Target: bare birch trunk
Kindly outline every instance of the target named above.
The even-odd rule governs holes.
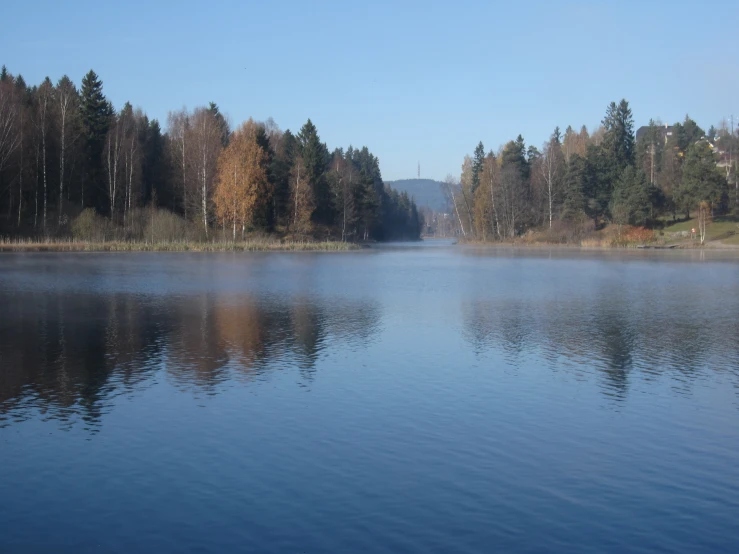
[[[294,228],[297,229],[298,211],[299,184],[300,180],[300,169],[298,166],[297,171],[296,183],[295,194],[295,201],[294,224]]]
[[[183,194],[183,212],[186,220],[188,211],[187,208],[187,196],[186,175],[185,138],[185,125],[183,121],[182,140],[182,172]]]
[[[452,198],[456,214],[457,214],[458,219],[463,236],[464,237],[466,238],[466,233],[459,213],[454,192],[450,183],[448,183],[450,194]]]
[[[18,219],[18,227],[20,228],[21,224],[23,189],[23,140],[24,136],[23,129],[24,131],[23,122],[23,113],[21,110],[21,117],[20,140],[20,160],[19,183],[19,196]]]
[[[500,226],[497,208],[495,203],[494,182],[492,175],[490,181],[491,203],[494,216],[495,227],[495,231],[499,239],[501,239]]]
[[[60,157],[59,195],[58,216],[58,225],[61,226],[62,222],[62,217],[63,211],[62,207],[63,199],[64,182],[65,148],[65,143],[66,135],[65,131],[66,113],[66,106],[62,102],[61,117],[61,134]]]
[[[40,173],[39,169],[40,161],[40,150],[38,141],[36,141],[35,155],[36,161],[36,184],[34,197],[35,199],[34,226],[34,230],[37,228],[38,216],[38,192],[40,184]]]

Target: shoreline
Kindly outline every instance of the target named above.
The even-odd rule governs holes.
[[[458,240],[457,244],[462,246],[494,249],[499,248],[516,249],[514,248],[537,250],[552,250],[550,249],[581,251],[656,251],[689,251],[714,250],[739,251],[739,245],[730,245],[724,244],[719,241],[709,241],[702,245],[687,243],[665,244],[638,244],[626,246],[616,246],[605,244],[596,245],[565,243],[538,243],[509,241],[503,242],[471,241]]]
[[[23,253],[42,252],[65,252],[69,253],[82,252],[207,252],[355,252],[367,247],[363,245],[337,241],[315,241],[248,240],[241,242],[161,242],[157,243],[113,241],[106,242],[70,241],[34,241],[0,242],[0,253],[7,252]]]

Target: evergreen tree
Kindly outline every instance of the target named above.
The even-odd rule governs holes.
[[[586,199],[585,194],[587,170],[587,160],[577,154],[572,154],[566,168],[564,183],[564,197],[562,217],[566,220],[576,222],[582,221],[586,216]]]
[[[650,201],[648,191],[649,186],[646,176],[640,169],[636,169],[632,166],[626,166],[619,180],[615,183],[610,209],[614,221],[619,224],[644,225],[650,212]]]
[[[275,218],[273,195],[275,187],[274,177],[271,172],[273,168],[274,151],[268,138],[264,124],[260,123],[255,126],[255,139],[257,144],[264,154],[264,163],[266,174],[267,187],[270,192],[270,201],[267,203],[260,203],[254,213],[253,222],[260,227],[271,231],[276,223]]]
[[[484,147],[482,141],[480,141],[475,149],[472,167],[472,191],[473,196],[480,184],[480,176],[483,167],[485,155]]]
[[[166,156],[166,138],[162,135],[159,121],[155,119],[142,125],[140,131],[141,135],[140,142],[142,146],[141,182],[142,188],[142,200],[145,205],[155,198],[163,206],[174,210],[176,200],[170,174],[171,169]]]
[[[623,98],[618,105],[614,101],[609,105],[605,117],[602,122],[605,132],[603,147],[612,166],[614,180],[619,177],[625,168],[634,163],[634,124],[631,110],[627,101]]]
[[[83,177],[83,206],[92,206],[100,211],[104,211],[107,206],[104,193],[104,183],[102,157],[104,145],[113,115],[113,110],[103,93],[103,84],[94,71],[90,70],[83,79],[80,94],[80,113],[83,130],[86,170]]]
[[[646,133],[636,142],[636,158],[637,166],[642,169],[649,179],[650,183],[655,183],[658,175],[662,168],[662,160],[664,152],[664,143],[662,136],[661,128],[651,118]]]
[[[297,136],[300,150],[308,180],[312,187],[315,210],[313,215],[316,221],[322,223],[332,223],[333,213],[331,209],[330,193],[325,175],[329,162],[329,154],[326,145],[321,142],[315,126],[309,118]]]
[[[709,202],[712,210],[720,206],[725,199],[727,188],[726,178],[716,166],[715,158],[709,144],[705,141],[699,141],[691,145],[688,150],[683,167],[682,181],[676,195],[676,201],[678,208],[684,210],[688,217],[690,210],[697,207],[702,202]]]
[[[703,130],[698,126],[696,122],[686,115],[684,121],[673,126],[673,136],[677,146],[682,153],[687,153],[692,144],[704,138],[705,134]]]
[[[587,147],[586,162],[586,168],[584,182],[584,192],[586,200],[586,212],[593,219],[597,226],[608,213],[608,207],[611,199],[614,182],[614,169],[613,160],[603,145],[598,146],[591,144]]]
[[[515,167],[518,171],[523,181],[527,182],[530,175],[530,169],[526,155],[526,148],[524,140],[522,136],[518,135],[517,139],[508,143],[504,148],[502,156],[502,163],[503,165]]]
[[[269,177],[274,186],[273,203],[274,219],[275,223],[288,227],[291,211],[289,206],[290,198],[290,177],[299,146],[295,136],[287,129],[275,142],[273,149],[274,153],[268,171]]]
[[[530,168],[534,167],[534,165],[539,158],[541,157],[541,153],[538,148],[533,145],[530,145],[527,150],[526,155],[527,163]]]
[[[209,105],[208,110],[215,118],[217,122],[220,129],[220,137],[221,143],[224,148],[228,146],[230,135],[230,129],[228,123],[223,116],[220,111],[216,103],[210,101]]]

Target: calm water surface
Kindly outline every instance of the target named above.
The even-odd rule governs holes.
[[[739,259],[719,259],[715,253],[597,254],[478,250],[435,243],[344,254],[43,254],[0,256],[0,553],[63,552],[738,552],[739,536]]]

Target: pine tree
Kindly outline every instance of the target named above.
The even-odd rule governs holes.
[[[502,160],[502,164],[506,166],[512,166],[516,167],[523,181],[527,183],[530,173],[530,169],[526,155],[526,148],[524,140],[522,136],[518,135],[517,140],[507,143],[503,151]]]

